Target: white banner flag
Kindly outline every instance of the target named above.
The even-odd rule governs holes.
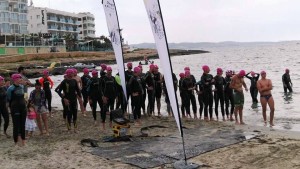
[[[102,0],[103,7],[105,12],[108,30],[111,41],[114,51],[118,67],[119,73],[121,80],[121,82],[125,97],[124,99],[127,99],[126,85],[125,80],[125,72],[123,55],[122,48],[122,42],[121,38],[119,25],[116,7],[114,1],[115,0]]]
[[[155,40],[157,49],[161,64],[161,67],[163,67],[164,80],[165,80],[167,90],[170,102],[175,119],[181,135],[182,135],[181,125],[179,117],[177,99],[176,99],[174,86],[172,73],[171,66],[171,61],[169,55],[166,37],[162,18],[160,9],[159,4],[157,0],[144,0],[144,2],[147,12],[152,30]]]

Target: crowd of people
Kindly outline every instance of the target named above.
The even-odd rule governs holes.
[[[107,121],[111,128],[112,122],[111,111],[117,109],[121,109],[124,114],[129,112],[129,106],[131,106],[132,113],[136,125],[141,125],[141,121],[142,111],[145,116],[161,116],[161,99],[164,94],[167,106],[167,111],[169,116],[173,116],[163,74],[159,70],[158,65],[150,64],[148,71],[144,73],[142,64],[134,67],[130,61],[125,72],[126,89],[127,99],[122,88],[120,75],[118,73],[113,77],[111,67],[101,63],[101,71],[84,69],[81,78],[75,68],[66,69],[63,81],[57,86],[55,90],[61,98],[61,102],[63,106],[63,118],[66,124],[68,132],[72,130],[72,123],[74,132],[77,133],[77,119],[78,105],[83,116],[86,116],[86,108],[88,104],[91,108],[94,121],[94,125],[98,125],[97,118],[97,104],[100,108],[100,114],[102,130],[105,130]],[[270,106],[270,126],[274,125],[273,121],[274,117],[274,100],[271,93],[272,87],[272,81],[266,78],[266,72],[262,71],[260,74],[252,72],[246,73],[243,69],[237,73],[231,70],[227,70],[224,77],[222,68],[217,68],[217,73],[214,77],[211,73],[208,65],[202,66],[203,74],[198,82],[189,67],[185,67],[183,72],[179,74],[179,81],[173,72],[174,91],[179,90],[181,101],[181,117],[200,119],[207,121],[219,120],[219,117],[224,121],[228,120],[233,121],[237,124],[245,124],[243,120],[244,90],[248,92],[248,88],[244,80],[244,76],[251,81],[250,90],[254,109],[258,102],[257,96],[260,92],[260,100],[264,122],[267,126],[266,106]],[[43,76],[33,84],[26,78],[24,67],[18,67],[18,73],[12,75],[10,79],[6,80],[0,76],[0,127],[1,125],[1,115],[4,120],[4,134],[9,138],[7,131],[9,123],[9,112],[11,113],[13,128],[13,138],[16,145],[19,141],[24,146],[26,138],[31,137],[37,126],[41,135],[49,135],[48,122],[48,118],[54,116],[51,107],[53,82],[49,75],[49,70],[43,70]],[[292,92],[292,84],[288,68],[282,78],[285,93],[286,91]],[[29,95],[26,87],[36,87]],[[221,116],[219,116],[219,107],[221,111]],[[198,98],[198,104],[197,106],[196,95]],[[128,100],[130,100],[131,105],[128,105]],[[214,110],[215,115],[213,115],[213,104]],[[107,115],[111,117],[107,120]],[[191,113],[192,106],[193,118]],[[146,97],[148,101],[146,106]]]

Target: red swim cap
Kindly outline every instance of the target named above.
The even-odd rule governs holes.
[[[217,68],[217,74],[221,74],[223,71],[221,68]]]
[[[88,68],[84,68],[83,70],[84,74],[88,74],[89,72]]]
[[[203,65],[202,68],[203,71],[209,71],[210,69],[207,65]]]
[[[243,77],[247,74],[246,73],[245,70],[241,70],[239,73],[240,76]]]

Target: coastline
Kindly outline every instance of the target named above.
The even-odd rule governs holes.
[[[52,62],[56,62],[61,64],[61,66],[68,66],[73,65],[77,63],[91,64],[92,63],[99,66],[101,62],[102,63],[111,64],[116,64],[114,53],[114,52],[110,51],[106,52],[76,52],[54,53],[34,54],[7,56],[0,57],[0,73],[2,76],[9,77],[11,74],[16,72],[18,66],[23,66],[28,67],[41,66],[46,67],[42,69],[28,69],[27,78],[34,78],[42,76],[42,71],[46,68],[49,67]],[[124,62],[135,61],[144,61],[144,57],[147,57],[149,60],[158,58],[158,55],[156,49],[137,49],[133,51],[124,52]],[[209,53],[209,51],[199,50],[190,50],[170,49],[170,56],[187,55],[199,54],[204,53]]]
[[[107,136],[112,135],[112,131],[108,128],[108,124],[105,132],[100,130],[100,122],[95,128],[91,112],[89,112],[87,117],[82,116],[78,111],[78,118],[79,133],[67,132],[62,119],[62,111],[55,111],[54,118],[49,119],[50,132],[50,136],[40,136],[38,131],[35,132],[33,137],[27,140],[27,146],[23,147],[14,147],[13,138],[8,139],[0,134],[0,155],[1,157],[0,162],[3,169],[13,168],[17,169],[20,168],[72,168],[76,169],[85,168],[122,169],[137,168],[139,167],[124,163],[118,160],[113,160],[109,157],[104,158],[96,155],[92,155],[93,148],[88,146],[81,146],[80,140],[89,138],[97,140],[102,140],[103,136]],[[189,162],[193,162],[203,166],[200,168],[296,168],[300,166],[300,134],[297,132],[288,132],[280,130],[274,130],[268,127],[260,127],[247,125],[241,126],[237,126],[230,122],[205,122],[201,120],[187,119],[183,119],[183,126],[190,128],[196,128],[200,125],[205,129],[212,132],[219,129],[230,128],[248,133],[255,132],[256,136],[245,141],[208,152],[188,159]],[[136,126],[132,125],[131,129],[134,137],[140,136],[140,128],[151,125],[160,125],[167,126],[171,129],[154,129],[149,131],[149,136],[158,137],[166,137],[178,132],[174,118],[162,117],[161,118],[155,117],[147,118],[143,117],[142,126]],[[103,147],[115,147],[119,145],[134,144],[134,142],[125,142],[101,143],[97,143]],[[172,168],[172,164],[165,164],[155,168]],[[9,135],[12,131],[12,125],[10,125],[8,131]],[[188,135],[185,135],[185,140],[189,140]],[[177,146],[181,146],[180,142]]]

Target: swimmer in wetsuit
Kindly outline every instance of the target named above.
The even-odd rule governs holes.
[[[263,71],[261,73],[261,79],[257,82],[257,86],[258,90],[260,93],[260,101],[261,101],[263,117],[265,125],[267,125],[266,108],[267,104],[269,105],[270,111],[270,125],[271,127],[274,126],[273,120],[274,118],[274,110],[275,112],[274,104],[274,100],[272,96],[271,91],[273,87],[272,85],[272,81],[271,80],[266,78],[266,73],[267,72]]]
[[[285,74],[283,74],[282,79],[284,89],[284,93],[287,93],[287,90],[289,90],[289,92],[293,92],[292,87],[293,85],[290,78],[290,71],[291,70],[287,69],[285,70]]]
[[[257,85],[256,85],[258,80],[259,80],[260,75],[259,74],[252,71],[252,72],[247,73],[245,76],[247,78],[251,81],[250,89],[250,93],[252,98],[252,102],[253,104],[257,104],[258,103],[257,96],[258,92]],[[248,75],[251,74],[251,76]]]

